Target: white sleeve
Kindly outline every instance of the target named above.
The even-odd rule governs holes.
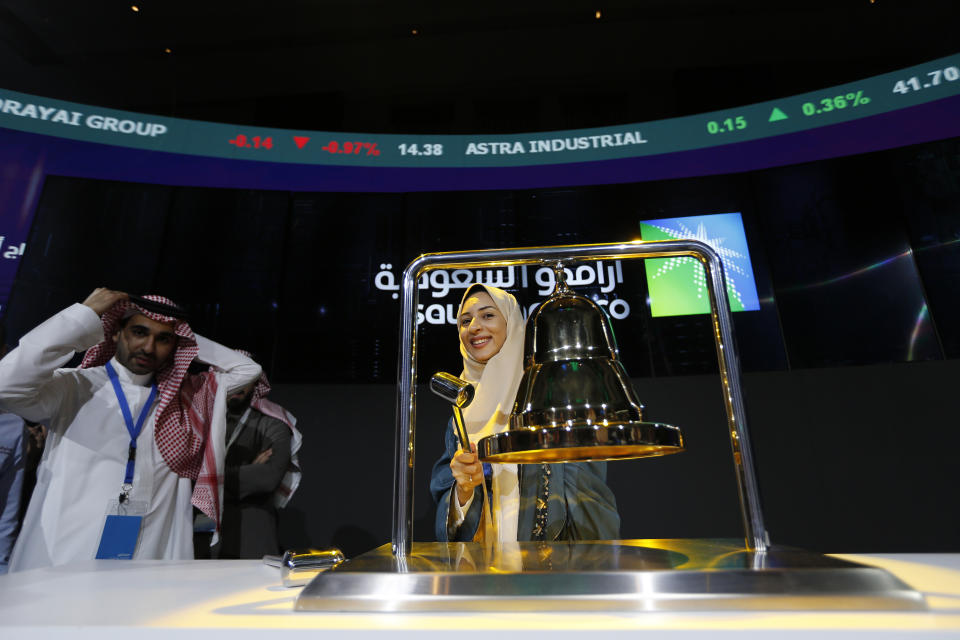
[[[199,350],[197,359],[214,367],[217,374],[218,385],[225,388],[228,392],[244,386],[258,378],[261,373],[261,367],[256,362],[234,350],[224,346],[200,335],[195,334],[196,339]]]
[[[226,435],[226,397],[229,392],[244,386],[258,378],[261,373],[261,367],[256,362],[234,350],[219,344],[202,336],[194,334],[199,348],[197,359],[202,362],[211,365],[216,377],[217,385],[212,415],[208,428],[207,441],[212,448],[218,482],[219,512],[223,514],[224,489],[223,485],[224,475]],[[215,530],[210,544],[215,545],[219,539],[219,533]]]
[[[462,524],[475,496],[475,492],[472,492],[466,503],[463,506],[459,505],[456,484],[452,487],[450,501],[452,506],[450,510],[448,524],[450,529],[458,529]]]
[[[63,397],[57,381],[66,379],[56,375],[56,370],[66,364],[77,352],[82,352],[104,340],[102,323],[98,313],[78,302],[52,317],[22,337],[18,346],[0,361],[0,408],[17,414],[31,421],[46,423],[56,412]]]

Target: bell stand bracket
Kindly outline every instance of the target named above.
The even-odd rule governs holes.
[[[764,523],[745,413],[739,363],[721,258],[709,245],[693,239],[480,250],[423,254],[411,262],[402,273],[392,541],[316,577],[297,598],[296,610],[354,611],[535,610],[577,610],[802,609],[925,609],[923,597],[886,571],[797,549],[772,548]],[[475,548],[479,543],[413,543],[413,487],[415,450],[418,282],[423,274],[439,269],[561,264],[565,262],[676,257],[691,256],[703,264],[744,531],[743,544],[719,539],[604,541],[589,543],[518,543],[510,548]]]
[[[430,271],[446,268],[504,267],[511,266],[553,264],[572,261],[691,256],[699,260],[705,269],[725,407],[735,467],[747,549],[765,551],[769,543],[765,528],[750,446],[741,387],[739,362],[734,340],[731,314],[726,296],[717,296],[717,291],[726,291],[723,267],[719,256],[709,245],[695,240],[663,241],[541,247],[424,254],[409,264],[404,271],[401,287],[401,327],[398,369],[397,420],[392,550],[398,558],[410,553],[412,539],[414,442],[416,410],[416,359],[418,338],[416,327],[419,277]]]

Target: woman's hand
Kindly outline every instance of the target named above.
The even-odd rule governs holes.
[[[476,453],[476,444],[471,444],[471,452],[459,450],[450,463],[450,468],[456,483],[456,492],[460,506],[464,505],[474,493],[474,488],[483,484],[483,469]]]

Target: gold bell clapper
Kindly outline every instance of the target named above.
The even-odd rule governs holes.
[[[622,364],[609,318],[599,304],[568,289],[562,261],[554,264],[556,285],[555,291],[529,315],[526,327],[523,374],[507,431],[481,439],[477,446],[481,461],[495,463],[529,463],[624,459],[660,456],[683,451],[685,445],[679,428],[665,424],[642,422],[642,405]]]
[[[474,386],[468,382],[446,372],[438,372],[431,377],[430,386],[431,391],[452,404],[454,413],[456,434],[461,447],[465,451],[471,451],[470,443],[464,422],[462,410],[472,402],[475,392]]]

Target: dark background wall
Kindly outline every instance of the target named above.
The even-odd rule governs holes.
[[[773,542],[828,552],[913,552],[956,551],[960,546],[960,525],[953,479],[960,439],[955,408],[956,380],[960,379],[960,360],[746,374],[745,397],[767,525]],[[391,385],[280,385],[273,396],[299,416],[306,433],[301,458],[308,462],[301,489],[281,517],[281,542],[290,546],[337,545],[350,556],[391,540],[395,387]],[[651,418],[682,427],[689,450],[669,457],[608,463],[609,483],[618,500],[624,538],[742,537],[743,531],[718,375],[634,380]],[[441,452],[441,431],[450,415],[444,403],[421,387],[418,396],[417,412],[414,540],[432,540],[434,508],[428,489],[430,467]]]

